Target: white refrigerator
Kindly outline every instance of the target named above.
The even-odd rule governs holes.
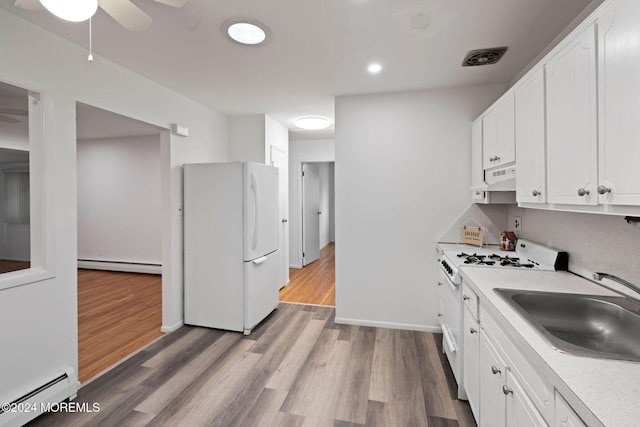
[[[232,162],[226,163],[184,164],[184,279],[185,323],[193,325],[250,333],[252,329],[276,308],[279,302],[278,263],[278,168],[251,162]]]

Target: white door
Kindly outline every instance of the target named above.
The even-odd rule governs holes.
[[[303,217],[303,267],[318,259],[320,252],[320,244],[319,233],[320,229],[319,216],[321,215],[320,206],[319,173],[318,166],[312,164],[304,163],[302,166],[302,185]]]
[[[547,199],[548,203],[596,205],[598,200],[597,185],[597,139],[596,52],[595,29],[593,24],[574,38],[546,64],[547,112],[547,182],[548,192]]]
[[[515,123],[517,170],[516,195],[518,202],[525,202],[544,203],[546,199],[545,128],[544,77],[542,66],[530,77],[515,89]]]
[[[289,234],[288,211],[288,160],[286,151],[277,147],[271,146],[271,165],[279,169],[279,216],[280,220],[279,237],[279,283],[280,289],[289,282],[289,249],[288,244]]]
[[[245,162],[243,174],[244,188],[244,260],[249,261],[270,253],[278,249],[279,241],[279,200],[278,191],[279,187],[278,174],[278,169],[267,165],[250,162]]]
[[[599,170],[600,174],[598,185],[600,203],[618,205],[640,205],[640,145],[637,140],[640,130],[640,104],[638,94],[640,90],[640,45],[637,41],[640,37],[640,3],[633,1],[619,1],[602,14],[598,21],[599,76]]]

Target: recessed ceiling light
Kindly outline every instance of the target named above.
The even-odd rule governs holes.
[[[382,69],[382,65],[378,63],[370,63],[368,67],[368,72],[372,74],[376,74],[380,72]]]
[[[296,120],[296,125],[300,128],[310,130],[324,129],[329,127],[330,123],[329,119],[321,117],[303,117]]]
[[[223,29],[231,39],[239,43],[247,45],[256,45],[264,42],[267,37],[267,31],[265,26],[259,22],[243,19],[233,19],[235,20],[228,21],[223,25]]]

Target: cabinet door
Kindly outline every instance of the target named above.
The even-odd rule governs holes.
[[[479,378],[479,328],[476,320],[470,312],[465,307],[463,324],[464,330],[464,347],[463,358],[464,362],[463,375],[463,382],[467,397],[476,421],[479,420],[480,381]]]
[[[546,64],[547,124],[547,165],[548,203],[594,205],[598,203],[597,184],[597,142],[595,26],[592,24],[571,41]]]
[[[503,387],[506,383],[506,365],[496,349],[485,332],[481,329],[480,334],[480,366],[479,368],[480,376],[479,380],[482,391],[480,402],[480,427],[486,427],[505,426],[506,410],[506,402]]]
[[[555,396],[556,407],[555,414],[555,418],[554,422],[556,427],[586,427],[586,426],[573,410],[566,402],[562,396],[556,391]]]
[[[484,178],[483,155],[482,146],[483,148],[482,133],[482,119],[478,119],[472,124],[471,161],[471,182],[472,200],[476,203],[486,203],[487,196],[484,187],[486,184]]]
[[[636,43],[640,36],[640,4],[636,1],[616,1],[602,14],[598,21],[599,71],[599,104],[600,108],[599,147],[599,184],[605,194],[599,195],[600,203],[620,205],[640,205],[640,144],[637,139],[640,134],[640,69],[640,44]]]
[[[517,380],[509,370],[506,374],[506,384],[504,392],[507,396],[506,401],[506,427],[548,427],[548,425],[527,396]]]
[[[499,103],[483,117],[483,163],[484,169],[488,169],[515,161],[515,134],[514,111],[514,99],[513,92],[509,91]]]
[[[537,71],[515,89],[515,132],[517,168],[516,195],[518,202],[524,202],[545,203],[546,197],[545,123],[544,75],[544,71],[541,66]]]

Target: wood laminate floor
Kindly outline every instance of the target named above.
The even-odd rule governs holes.
[[[344,325],[333,323],[335,308],[281,303],[279,308],[249,335],[212,329],[186,326],[161,338],[119,365],[80,389],[76,403],[99,404],[100,412],[46,414],[32,422],[30,426],[221,426],[225,427],[280,426],[342,427],[371,426],[398,427],[404,426],[463,427],[475,425],[468,404],[455,399],[451,373],[441,351],[441,336],[428,333]]]
[[[89,270],[80,269],[78,273],[78,340],[79,380],[84,382],[162,335],[160,330],[162,323],[161,312],[162,302],[161,275]]]
[[[280,290],[280,301],[330,306],[335,306],[335,243],[331,242],[322,249],[318,260],[300,269],[290,268],[290,283]]]
[[[7,260],[0,260],[0,274],[30,268],[30,262],[15,261]]]

